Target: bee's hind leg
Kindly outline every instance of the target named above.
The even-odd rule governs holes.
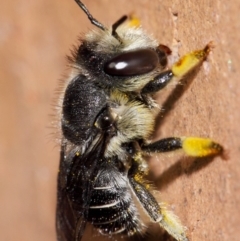
[[[171,211],[167,210],[166,205],[157,202],[155,198],[151,193],[151,185],[147,184],[144,180],[143,176],[141,174],[141,170],[139,170],[140,166],[139,167],[136,159],[134,164],[130,170],[129,174],[129,182],[131,186],[133,191],[135,194],[141,205],[145,210],[150,218],[153,222],[157,223],[170,234],[174,238],[179,241],[188,241],[185,231],[185,227],[182,225],[177,216],[174,215]]]
[[[140,203],[147,213],[153,222],[157,223],[169,233],[174,238],[179,241],[188,241],[185,231],[185,227],[181,223],[177,216],[173,212],[169,211],[163,203],[158,203],[154,197],[151,192],[152,189],[150,184],[145,181],[144,177],[147,173],[144,167],[144,162],[142,159],[141,155],[135,155],[133,159],[133,164],[129,171],[129,182],[132,188],[132,189]],[[182,149],[187,155],[197,157],[201,157],[219,154],[223,152],[222,146],[210,139],[205,138],[193,137],[171,137],[169,138],[165,138],[150,144],[141,146],[142,152],[147,154],[154,153],[160,153],[172,151]]]

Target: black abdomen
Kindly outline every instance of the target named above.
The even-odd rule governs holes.
[[[100,171],[95,182],[94,188],[92,192],[91,199],[88,216],[88,221],[92,223],[101,233],[106,234],[124,234],[129,236],[133,234],[141,229],[141,225],[138,220],[136,209],[132,200],[131,193],[127,181],[127,177],[120,173],[114,170],[104,170]]]

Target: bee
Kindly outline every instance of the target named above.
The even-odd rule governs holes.
[[[169,137],[151,143],[150,138],[154,131],[155,120],[159,109],[153,98],[153,94],[163,89],[171,82],[178,81],[206,59],[212,47],[211,42],[203,48],[186,54],[169,69],[166,68],[168,57],[171,51],[168,47],[160,44],[146,33],[140,26],[136,18],[121,17],[109,29],[95,19],[81,1],[74,0],[85,13],[96,29],[86,35],[69,59],[72,70],[70,75],[65,84],[65,88],[61,103],[61,130],[62,134],[60,164],[58,179],[57,210],[56,218],[57,234],[58,241],[81,241],[87,223],[91,223],[101,234],[111,236],[116,234],[127,237],[143,233],[145,229],[140,213],[137,207],[141,206],[151,221],[158,224],[178,241],[188,241],[184,227],[176,216],[164,206],[160,205],[155,197],[151,187],[145,178],[148,172],[146,156],[156,153],[163,153],[182,149],[186,155],[197,157],[203,157],[222,153],[223,147],[211,139],[195,137]]]

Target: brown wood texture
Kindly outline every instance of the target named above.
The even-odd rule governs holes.
[[[92,0],[84,0],[91,12],[99,21],[110,25],[122,15],[134,12],[141,18],[143,27],[161,43],[170,46],[178,57],[191,50],[202,48],[208,41],[214,41],[216,47],[201,68],[192,75],[176,90],[171,86],[157,95],[159,104],[165,103],[165,110],[159,118],[154,139],[170,136],[193,136],[210,137],[223,144],[228,151],[229,159],[225,161],[219,157],[212,159],[191,159],[176,155],[161,157],[152,157],[149,161],[152,177],[161,193],[161,200],[165,200],[188,228],[188,236],[191,241],[229,241],[238,241],[240,236],[239,226],[240,222],[240,113],[239,109],[240,99],[240,86],[238,65],[240,61],[239,43],[240,39],[240,23],[239,18],[240,0],[231,0],[227,2],[212,0],[193,1],[167,0],[134,0],[130,1]],[[56,240],[54,224],[55,217],[56,185],[59,157],[59,148],[51,133],[55,131],[50,128],[52,109],[51,104],[58,81],[66,71],[66,63],[65,55],[69,54],[71,46],[77,43],[78,36],[92,28],[86,17],[73,0],[41,0],[37,1],[21,0],[19,1],[2,1],[0,11],[0,162],[0,240],[5,241],[51,241]],[[149,240],[168,240],[170,237],[156,233]],[[101,240],[90,231],[84,240]]]

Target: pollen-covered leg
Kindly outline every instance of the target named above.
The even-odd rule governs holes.
[[[188,156],[198,157],[202,157],[221,154],[223,153],[223,147],[219,144],[210,139],[206,138],[192,137],[183,137],[179,138],[175,137],[171,137],[169,138],[165,138],[150,144],[142,147],[142,150],[148,153],[159,153],[173,151],[178,149],[182,149]]]
[[[181,58],[173,65],[171,69],[163,72],[158,75],[151,81],[146,85],[144,87],[141,92],[143,94],[148,94],[156,92],[162,89],[173,79],[178,81],[178,80],[182,79],[185,75],[204,61],[210,52],[213,46],[212,42],[208,43],[203,49],[194,51],[187,54]]]
[[[146,212],[152,221],[159,224],[163,228],[178,241],[188,241],[185,233],[185,229],[179,220],[171,211],[167,210],[166,205],[160,204],[156,201],[155,197],[151,194],[150,189],[151,191],[151,187],[144,179],[144,173],[141,166],[141,160],[138,158],[134,158],[132,167],[129,171],[129,183],[139,202]]]
[[[161,221],[159,221],[159,225],[163,228],[178,241],[188,241],[188,239],[185,232],[186,230],[186,229],[181,223],[178,217],[171,211],[166,208],[164,204],[163,203],[160,207],[160,210],[162,217]]]

